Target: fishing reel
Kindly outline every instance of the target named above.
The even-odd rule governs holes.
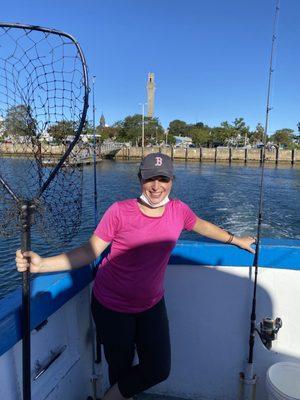
[[[265,317],[260,323],[256,329],[256,331],[258,334],[262,342],[267,349],[270,350],[272,346],[272,341],[273,341],[277,338],[277,334],[279,330],[282,326],[282,322],[281,318],[276,318],[275,320],[269,317]]]

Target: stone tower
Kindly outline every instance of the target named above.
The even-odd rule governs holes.
[[[148,99],[147,104],[148,102],[147,115],[148,117],[152,118],[154,114],[154,96],[155,90],[154,73],[148,73],[147,90],[148,95]]]

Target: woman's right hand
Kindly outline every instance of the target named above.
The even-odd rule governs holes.
[[[16,262],[17,270],[20,272],[24,272],[29,269],[31,273],[41,273],[42,263],[42,257],[41,257],[36,253],[32,251],[27,251],[23,253],[22,254],[21,250],[17,250],[16,253]]]

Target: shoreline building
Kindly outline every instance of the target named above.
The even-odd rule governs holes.
[[[153,118],[154,112],[154,100],[155,88],[154,73],[150,73],[152,72],[148,73],[147,88],[148,99],[147,103],[148,103],[147,111],[147,115],[149,118]]]
[[[106,125],[105,116],[104,118],[103,112],[102,112],[99,122],[99,124],[100,128],[104,128]]]

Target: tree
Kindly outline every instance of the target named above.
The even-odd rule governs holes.
[[[86,120],[83,126],[82,133],[83,134],[87,134],[92,135],[94,133],[94,129],[93,124],[91,121]],[[74,129],[75,131],[75,123],[73,127]]]
[[[49,127],[48,132],[54,139],[56,142],[61,143],[65,142],[68,138],[68,136],[71,137],[75,135],[76,133],[76,125],[74,121],[71,121],[63,120]]]
[[[228,122],[229,121],[223,121],[221,124],[222,131],[219,130],[217,134],[217,138],[218,140],[223,142],[223,145],[232,144],[236,144],[236,138],[237,136],[236,127]]]
[[[102,142],[107,139],[115,140],[118,138],[119,132],[119,127],[114,125],[110,127],[101,127],[101,125],[99,125],[96,129],[97,134],[100,134],[101,136],[101,142]]]
[[[264,128],[261,123],[258,123],[254,131],[250,133],[249,138],[251,144],[253,144],[260,143],[264,141]]]
[[[117,125],[119,129],[118,141],[131,142],[135,144],[137,144],[140,138],[141,138],[142,126],[142,117],[140,114],[136,114],[132,116],[128,116],[123,120],[118,122]]]
[[[145,144],[150,144],[155,145],[161,143],[165,140],[165,133],[163,128],[159,122],[158,118],[153,118],[145,117]],[[171,136],[170,139],[171,141]]]
[[[119,131],[117,139],[118,141],[131,142],[134,144],[142,145],[142,115],[136,114],[132,116],[127,116],[123,121],[119,121],[115,126]],[[161,142],[164,138],[164,132],[163,128],[159,122],[157,118],[144,117],[144,141],[145,145],[150,143],[155,144],[157,140],[157,142]]]
[[[193,127],[200,128],[200,129],[204,128],[208,128],[209,127],[202,122],[198,122],[194,124]]]
[[[186,122],[179,120],[174,120],[169,123],[169,125],[168,130],[170,135],[177,136],[186,136],[188,128],[188,126],[186,123]]]
[[[293,134],[295,132],[291,129],[287,128],[282,128],[284,129],[277,130],[270,138],[271,140],[279,146],[282,145],[285,147],[292,145],[293,141]]]
[[[165,132],[167,144],[171,145],[175,145],[176,144],[176,140],[174,136],[175,135],[169,134],[168,130],[165,131],[167,132]]]
[[[211,129],[211,139],[210,137],[209,147],[214,147],[227,145],[228,142],[231,136],[231,130],[226,129],[225,127],[221,125],[220,127],[215,127]]]
[[[11,107],[7,112],[7,114],[3,124],[3,133],[5,137],[10,136],[11,138],[26,137],[32,137],[37,136],[37,122],[33,116],[30,106],[22,104],[20,105]]]
[[[231,124],[226,121],[225,121],[221,123],[221,127],[223,128],[224,132],[223,136],[226,137],[226,143],[236,146],[242,145],[246,145],[249,141],[248,137],[250,133],[249,128],[245,123],[244,119],[241,117],[235,119],[232,124]]]
[[[246,124],[244,120],[244,118],[240,117],[241,118],[236,118],[234,121],[234,129],[236,136],[237,140],[237,144],[246,146],[248,144],[249,140],[248,138],[250,133],[249,126],[246,126]]]
[[[202,123],[202,127],[196,124],[189,130],[189,135],[192,139],[193,143],[197,146],[201,146],[205,145],[208,146],[212,142],[211,137],[211,128],[207,127],[205,127]]]

